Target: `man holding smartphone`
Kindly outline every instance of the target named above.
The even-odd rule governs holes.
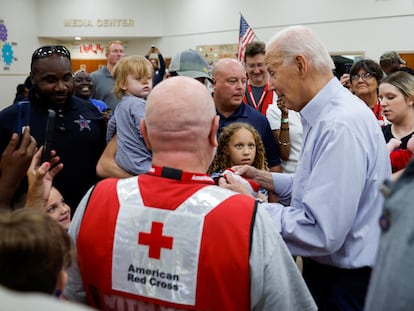
[[[105,146],[105,138],[106,126],[103,118],[94,105],[77,97],[73,96],[73,82],[70,53],[64,46],[44,46],[34,51],[31,62],[31,75],[33,86],[29,94],[30,108],[30,131],[39,146],[45,143],[46,127],[48,116],[48,108],[56,112],[56,125],[53,129],[54,137],[50,148],[55,150],[64,164],[64,168],[54,181],[54,186],[60,191],[67,202],[75,210],[81,198],[90,186],[98,181],[95,170],[96,163]],[[0,112],[0,152],[2,152],[9,141],[12,134],[16,129],[18,114],[17,105],[11,105]],[[24,188],[18,194],[24,193]]]
[[[354,63],[346,63],[343,65],[344,71],[340,78],[340,81],[343,86],[351,90],[350,75],[350,70],[353,64]]]

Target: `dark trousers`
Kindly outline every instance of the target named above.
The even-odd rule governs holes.
[[[367,292],[371,271],[371,267],[366,267],[355,269],[344,269],[326,265],[320,264],[310,259],[303,258],[303,277],[318,307],[318,311],[350,311],[363,310],[365,299]]]

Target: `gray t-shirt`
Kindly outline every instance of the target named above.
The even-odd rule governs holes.
[[[90,74],[92,79],[94,88],[91,98],[98,99],[103,101],[107,104],[110,109],[114,110],[118,103],[117,99],[113,93],[114,84],[114,80],[111,74],[108,70],[106,66]]]
[[[137,175],[148,172],[151,167],[151,163],[152,155],[151,151],[147,148],[140,131],[140,120],[144,117],[146,100],[133,96],[123,96],[116,109],[112,117],[108,122],[107,139],[109,141],[117,133],[117,143],[118,147],[115,159],[116,163],[123,169],[132,175]]]

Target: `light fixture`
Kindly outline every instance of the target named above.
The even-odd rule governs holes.
[[[79,37],[81,36],[77,36],[73,38],[76,40],[79,41],[83,38]]]

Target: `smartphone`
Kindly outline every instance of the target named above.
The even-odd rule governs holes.
[[[43,146],[42,159],[42,163],[45,162],[49,162],[51,157],[51,152],[52,148],[51,148],[54,136],[55,130],[56,117],[56,113],[53,109],[48,109],[48,116],[45,135],[45,140]]]
[[[19,143],[24,132],[25,127],[29,126],[30,120],[30,102],[28,101],[20,101],[17,103],[18,109],[17,128],[16,130],[19,137]]]
[[[349,73],[351,68],[353,64],[354,63],[345,63],[344,66],[344,73]]]

